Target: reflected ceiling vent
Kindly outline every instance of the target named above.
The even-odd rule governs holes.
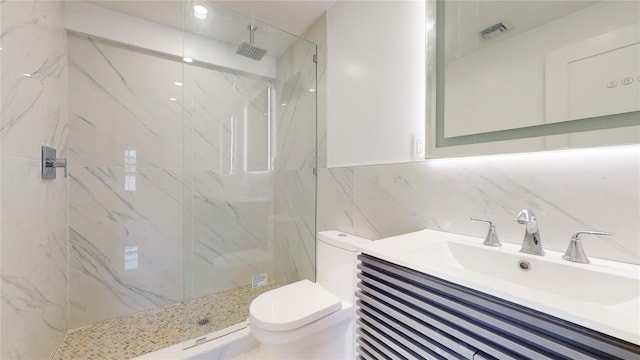
[[[495,37],[507,31],[507,27],[501,22],[498,23],[486,28],[478,33],[483,37],[483,39],[487,40]]]

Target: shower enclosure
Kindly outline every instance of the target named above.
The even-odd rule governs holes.
[[[315,46],[294,36],[221,8],[211,8],[205,20],[194,16],[193,1],[185,4],[185,21],[184,55],[189,57],[203,54],[202,37],[216,39],[238,69],[192,63],[184,66],[183,86],[185,191],[184,196],[184,234],[185,338],[195,340],[201,335],[245,323],[250,301],[263,291],[304,278],[315,278],[315,178],[312,172],[316,162],[315,89]]]
[[[316,65],[314,44],[208,2],[182,1],[79,1],[67,2],[7,1],[2,3],[2,142],[0,243],[2,272],[1,359],[51,358],[67,330],[159,309],[177,311],[182,326],[166,328],[176,332],[187,348],[245,326],[250,301],[263,291],[301,279],[315,277]],[[56,180],[39,179],[39,153],[41,144],[57,148],[59,156],[68,159],[68,179],[59,170]],[[241,44],[267,50],[261,59],[240,50]]]

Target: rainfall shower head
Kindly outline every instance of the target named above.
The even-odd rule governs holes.
[[[257,27],[253,25],[249,25],[248,29],[250,30],[250,42],[248,43],[243,41],[239,46],[236,52],[237,54],[259,61],[262,59],[267,52],[267,50],[262,49],[254,45],[254,34],[257,29]]]

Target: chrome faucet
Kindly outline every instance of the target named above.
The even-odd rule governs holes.
[[[541,238],[539,232],[535,214],[529,209],[524,209],[518,213],[514,220],[520,224],[526,225],[526,229],[522,246],[519,252],[536,255],[544,256],[544,251],[541,244]]]
[[[489,223],[489,228],[487,234],[483,243],[484,245],[494,247],[498,247],[502,246],[501,242],[499,240],[496,228],[494,222],[490,220],[472,217],[471,220],[478,221],[486,222]]]
[[[584,251],[580,237],[582,234],[601,235],[609,236],[613,233],[598,231],[578,231],[572,235],[569,245],[565,253],[562,258],[568,261],[580,263],[585,263],[585,264],[590,262]]]

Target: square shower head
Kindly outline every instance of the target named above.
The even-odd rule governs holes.
[[[264,56],[267,52],[267,50],[262,49],[252,44],[243,41],[239,46],[236,52],[238,54],[255,60],[260,61]]]

